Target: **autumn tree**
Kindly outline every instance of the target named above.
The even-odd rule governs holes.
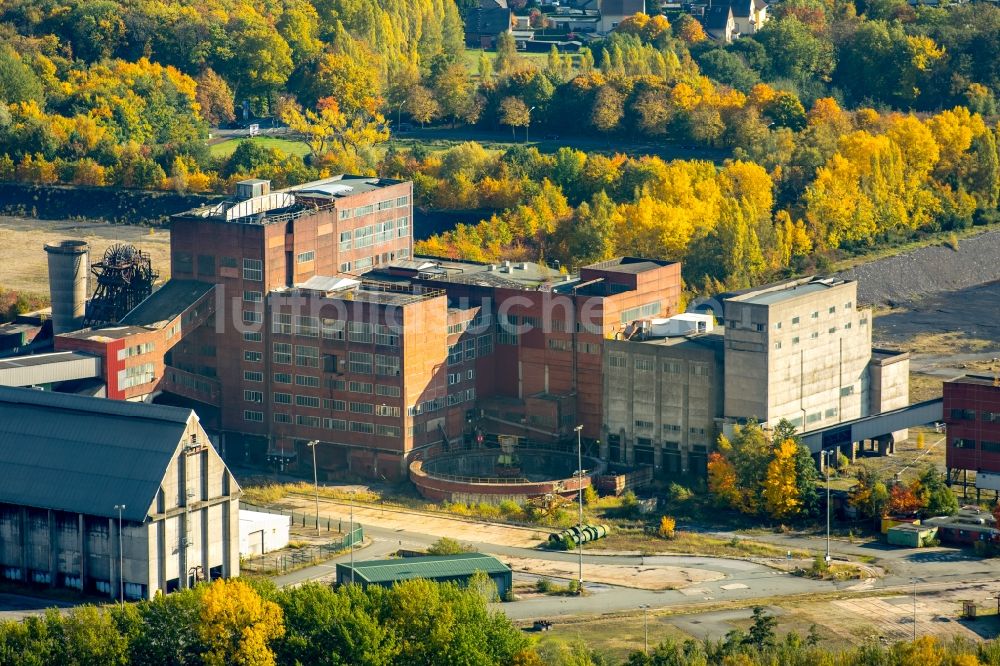
[[[530,122],[530,112],[526,104],[520,99],[516,97],[507,97],[502,100],[500,107],[500,122],[511,127],[513,136],[517,127],[527,127]]]
[[[799,490],[797,485],[795,459],[798,445],[793,439],[787,439],[777,444],[773,458],[769,464],[763,486],[764,509],[775,519],[784,519],[796,517],[801,512],[801,502]]]
[[[213,666],[224,666],[230,664],[242,664],[258,666],[273,666],[276,662],[269,642],[284,636],[285,631],[282,610],[275,602],[262,599],[260,595],[244,582],[237,580],[228,581],[221,579],[202,589],[199,633],[205,646],[204,663]]]
[[[225,80],[208,67],[197,79],[197,101],[200,107],[202,116],[211,126],[216,127],[235,119],[233,94]]]
[[[737,487],[737,478],[736,471],[732,463],[717,450],[709,455],[707,468],[708,472],[708,487],[710,492],[721,505],[731,507],[736,507],[740,499],[740,493]]]

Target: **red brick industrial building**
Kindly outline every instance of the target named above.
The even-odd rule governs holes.
[[[967,487],[974,486],[978,491],[985,490],[996,492],[998,488],[993,487],[1000,478],[1000,383],[995,376],[967,375],[944,383],[943,392],[943,411],[947,429],[946,465],[950,481]],[[974,484],[968,481],[968,471],[976,472],[976,480]]]
[[[412,258],[412,184],[393,180],[343,176],[271,193],[267,181],[242,182],[236,199],[174,216],[172,224],[171,280],[114,327],[59,335],[56,349],[88,351],[103,356],[108,398],[151,399],[164,392],[199,402],[202,420],[219,433],[226,458],[293,467],[312,465],[306,442],[318,439],[317,466],[324,473],[350,472],[373,478],[402,478],[411,452],[439,443],[451,445],[499,433],[537,441],[558,442],[574,438],[573,427],[582,423],[585,439],[600,437],[603,404],[601,373],[603,340],[617,336],[635,319],[668,316],[678,312],[681,293],[680,264],[624,258],[585,267],[574,277],[532,263],[485,265]]]

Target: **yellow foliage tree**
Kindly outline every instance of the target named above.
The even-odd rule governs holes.
[[[793,439],[786,439],[778,445],[773,460],[769,463],[762,493],[766,510],[773,517],[779,519],[791,518],[798,514],[802,505],[800,494],[796,479],[796,465],[795,461],[798,445]]]
[[[676,521],[673,517],[664,515],[661,518],[660,524],[658,529],[658,533],[661,538],[668,539],[673,539],[675,536]]]
[[[273,666],[277,662],[268,642],[284,635],[285,631],[281,608],[273,602],[264,600],[249,586],[241,581],[219,579],[202,589],[199,632],[207,650],[204,656],[206,666]]]

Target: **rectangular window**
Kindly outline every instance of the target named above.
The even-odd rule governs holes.
[[[375,416],[390,416],[395,418],[399,418],[399,407],[392,405],[379,405],[375,407]]]
[[[976,420],[976,411],[974,410],[954,408],[950,410],[951,419],[955,420]]]
[[[636,371],[651,372],[655,370],[655,361],[653,357],[640,356],[635,358],[634,362]]]
[[[243,291],[243,301],[248,302],[257,303],[262,302],[262,292],[258,291]]]
[[[814,319],[818,319],[819,315],[819,312],[817,311],[813,311],[811,314],[811,318]]]
[[[319,366],[319,348],[314,346],[300,345],[295,345],[295,365],[301,367],[310,367],[315,368]]]
[[[320,398],[314,396],[302,395],[296,395],[295,398],[296,405],[301,407],[318,408],[320,407]]]
[[[259,411],[245,410],[243,413],[243,420],[253,422],[263,422],[263,412]]]
[[[801,317],[797,316],[792,318],[791,322],[793,326],[799,324],[800,322],[800,318]]]
[[[256,259],[251,259],[243,258],[243,279],[251,281],[262,281],[263,277],[262,272],[263,264],[262,260]]]
[[[374,427],[373,423],[363,422],[359,422],[351,421],[349,425],[350,432],[353,432],[371,434],[374,432]]]
[[[273,402],[276,404],[292,404],[292,398],[291,394],[287,393],[273,393]]]
[[[377,204],[377,210],[380,211],[388,210],[394,207],[395,203],[393,199],[389,199],[387,200],[379,201]]]
[[[399,386],[395,386],[379,384],[375,386],[376,391],[376,395],[387,397],[401,397],[401,390]]]
[[[291,364],[292,358],[292,345],[289,343],[279,343],[275,342],[273,345],[273,362],[277,364]]]
[[[815,412],[807,416],[807,423],[811,424],[820,421],[822,418],[822,412]]]
[[[819,337],[819,333],[815,331],[810,334],[810,338],[812,339],[816,339]]]
[[[400,373],[400,358],[396,356],[377,354],[375,356],[375,371],[377,375],[386,376],[398,376]]]
[[[244,390],[244,401],[258,403],[263,403],[263,394],[261,391],[251,390]]]
[[[980,447],[983,452],[996,453],[1000,453],[1000,442],[992,441],[980,441]]]
[[[836,326],[835,326],[828,328],[828,334],[834,334],[838,330]]]
[[[263,373],[256,371],[244,371],[244,381],[251,382],[263,382]]]
[[[306,415],[296,415],[296,424],[303,426],[317,428],[321,427],[322,420],[321,417]]]
[[[663,372],[670,374],[681,374],[681,363],[678,361],[665,361],[663,364]]]
[[[831,306],[828,311],[829,314],[835,314],[836,312],[836,306]]]
[[[974,449],[976,448],[975,444],[975,440],[969,439],[964,439],[958,438],[953,440],[953,448]]]
[[[849,386],[843,387],[840,390],[840,397],[846,397],[854,394],[854,386],[853,385]]]
[[[348,339],[352,342],[372,343],[372,324],[365,322],[359,322],[351,321],[348,326]]]
[[[844,324],[844,328],[845,330],[849,329],[852,329],[852,322],[847,322]]]
[[[408,206],[409,202],[409,196],[402,196],[396,198],[395,204],[397,208],[402,207]]]
[[[373,384],[369,382],[350,381],[348,384],[348,391],[355,393],[371,394],[373,390]]]
[[[409,236],[409,218],[406,216],[400,217],[397,221],[397,237],[405,237]]]
[[[610,354],[608,358],[609,367],[614,368],[625,368],[627,364],[626,363],[626,358],[624,355]]]
[[[464,341],[464,360],[468,361],[476,359],[476,353],[475,340],[470,338]]]
[[[792,341],[792,344],[795,345],[799,344],[800,340],[799,336],[794,336],[791,341]]]
[[[320,381],[318,377],[305,375],[295,375],[295,384],[299,386],[318,388],[320,385]]]
[[[372,354],[361,352],[349,352],[349,368],[350,372],[360,374],[372,374]]]
[[[448,373],[447,377],[448,379],[448,385],[453,385],[462,382],[462,372],[457,373]]]
[[[993,423],[1000,422],[1000,412],[982,411],[982,421],[987,422]]]
[[[319,333],[319,321],[318,317],[306,316],[295,316],[295,326],[294,330],[296,335],[300,335],[306,337],[318,337]]]
[[[471,369],[467,370],[467,380],[474,380],[475,376],[475,369]]]
[[[315,251],[306,251],[308,252],[299,253],[297,256],[297,263],[305,263],[309,262],[314,261],[315,257]]]
[[[323,428],[332,430],[345,431],[347,430],[347,421],[342,419],[323,418],[322,420]]]
[[[835,406],[834,408],[830,408],[825,411],[825,417],[828,418],[833,418],[837,416],[838,414],[838,410]]]
[[[650,429],[654,428],[654,423],[649,421],[641,420],[635,420],[635,427],[638,429]]]
[[[385,346],[398,347],[400,343],[398,332],[386,325],[377,324],[375,327],[375,343],[378,345]]]
[[[475,388],[470,388],[466,390],[466,400],[469,401],[474,401],[476,396]]]
[[[346,411],[347,407],[346,401],[337,399],[323,399],[323,409],[329,411]]]
[[[700,376],[705,377],[709,376],[709,368],[706,364],[694,363],[691,366],[691,374],[695,376]]]
[[[345,339],[345,326],[343,321],[327,318],[320,318],[320,330],[322,338],[341,341]]]
[[[274,313],[272,317],[272,325],[271,329],[274,334],[292,334],[292,315],[285,313]]]
[[[459,404],[463,401],[464,395],[463,391],[459,391],[454,394],[449,394],[447,397],[447,405],[451,406]]]
[[[243,338],[245,342],[262,342],[262,334],[259,332],[250,332],[248,331],[243,333]]]
[[[477,338],[477,357],[482,358],[491,355],[493,352],[493,339],[492,334],[485,334]]]
[[[548,347],[550,350],[563,351],[572,351],[572,341],[553,338],[548,338]]]
[[[757,332],[761,332],[765,331],[767,325],[759,323],[755,323],[753,324],[752,325],[752,329]]]
[[[292,384],[292,375],[289,373],[273,373],[273,379],[274,383],[285,384]]]
[[[258,324],[262,323],[263,313],[259,311],[247,310],[242,311],[243,324]]]
[[[273,413],[273,419],[275,423],[290,424],[292,421],[291,415],[286,413]]]
[[[775,350],[779,350],[782,348],[782,344],[780,341],[776,341],[773,346],[773,347]]]
[[[621,323],[626,324],[639,319],[655,316],[661,312],[661,301],[656,301],[623,311],[621,315]]]
[[[463,353],[463,347],[461,343],[456,343],[458,344],[448,346],[448,351],[447,364],[450,365],[458,364],[462,361]]]
[[[350,402],[349,406],[351,413],[370,414],[374,414],[374,408],[373,404],[369,403],[354,402]]]
[[[378,424],[376,427],[376,434],[381,436],[396,437],[401,437],[401,427]]]
[[[367,257],[365,258],[360,258],[354,262],[354,267],[356,271],[360,271],[367,268],[371,267],[373,264],[373,257]]]
[[[372,246],[374,243],[374,227],[371,225],[355,229],[353,235],[354,245],[355,249],[359,249]]]
[[[776,330],[780,330],[782,327],[782,322],[779,321],[774,323],[774,329]]]
[[[853,306],[853,303],[851,302],[846,302],[844,306],[844,309],[847,310],[851,310]]]
[[[255,363],[262,362],[262,358],[263,354],[259,351],[248,351],[244,351],[244,360],[247,362],[253,362]]]

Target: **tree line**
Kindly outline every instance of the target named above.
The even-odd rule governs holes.
[[[466,588],[420,580],[407,581],[388,588],[349,585],[335,589],[315,582],[282,591],[264,580],[218,580],[147,601],[117,606],[79,606],[61,613],[54,609],[19,621],[0,621],[0,663],[30,666],[208,665],[213,666],[384,666],[424,664],[428,666],[676,666],[961,666],[1000,665],[1000,646],[996,642],[940,641],[931,636],[889,645],[873,641],[842,651],[823,648],[815,625],[804,638],[793,631],[779,637],[775,618],[756,606],[748,630],[733,630],[720,640],[655,640],[649,654],[636,649],[624,662],[612,659],[582,642],[533,641],[490,604],[496,592],[486,575],[478,574]]]

